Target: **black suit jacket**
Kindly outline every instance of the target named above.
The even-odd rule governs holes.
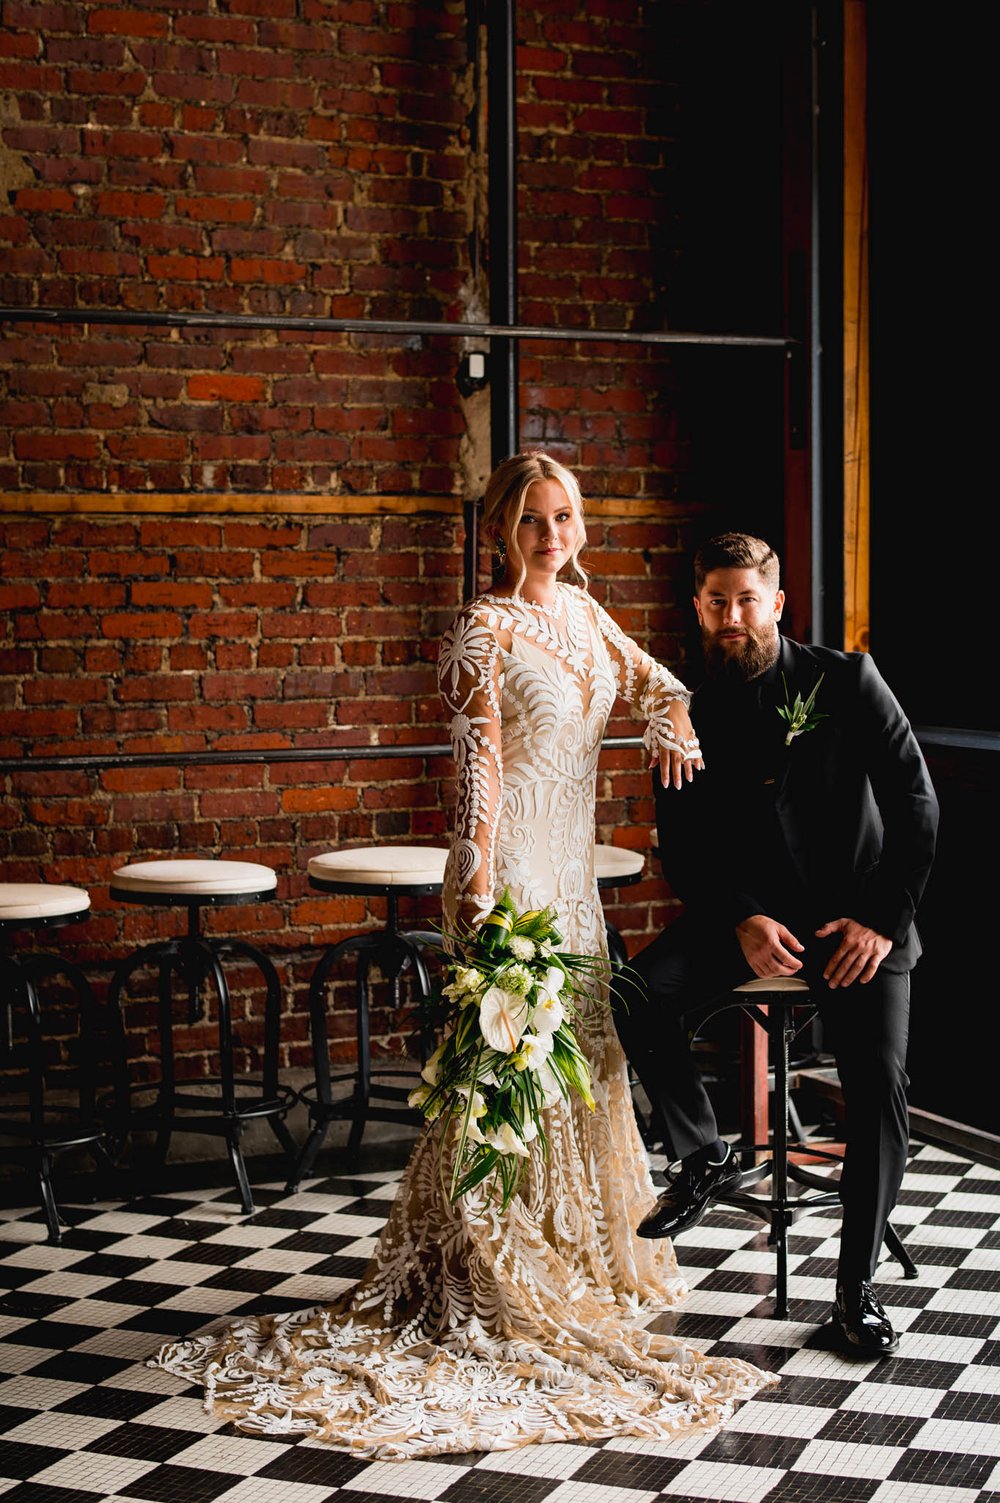
[[[868,655],[803,645],[781,637],[779,663],[758,683],[760,730],[769,737],[778,725],[773,756],[775,841],[784,846],[794,878],[818,923],[848,915],[892,940],[894,949],[883,965],[893,971],[909,970],[921,951],[913,920],[933,859],[939,807],[922,754],[904,713]],[[691,711],[707,767],[679,791],[662,789],[657,770],[653,776],[661,859],[666,875],[692,916],[708,926],[732,928],[752,913],[769,911],[765,898],[754,891],[754,850],[741,843],[740,806],[746,785],[743,752],[727,719],[726,688],[710,680],[694,694]],[[784,722],[776,712],[785,701],[784,675],[790,703],[799,692],[804,701],[822,673],[823,681],[814,707],[827,717],[783,747]]]

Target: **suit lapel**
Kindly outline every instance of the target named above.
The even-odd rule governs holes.
[[[796,759],[794,755],[799,737],[783,749],[783,765],[776,797],[775,809],[791,857],[801,878],[806,879],[805,855],[793,806],[795,793],[798,783]],[[786,703],[785,692],[787,684],[787,703],[793,703],[797,693],[808,693],[798,681],[798,657],[788,639],[781,638],[777,684],[778,694],[775,710]]]

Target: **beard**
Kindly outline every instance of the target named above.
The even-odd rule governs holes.
[[[749,682],[763,674],[777,659],[779,652],[779,635],[775,623],[759,628],[744,625],[742,629],[745,634],[737,646],[724,646],[719,633],[702,630],[703,648],[707,673],[711,678],[740,682]]]

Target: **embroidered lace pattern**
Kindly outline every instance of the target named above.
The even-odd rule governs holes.
[[[548,1157],[533,1159],[519,1195],[503,1218],[476,1193],[452,1206],[442,1189],[440,1123],[429,1125],[417,1140],[381,1238],[363,1279],[333,1305],[282,1316],[245,1316],[219,1330],[164,1348],[154,1361],[183,1378],[204,1383],[207,1407],[251,1434],[306,1434],[363,1457],[401,1458],[623,1435],[667,1438],[691,1426],[716,1426],[770,1378],[746,1362],[701,1354],[672,1337],[645,1329],[652,1315],[678,1303],[686,1292],[669,1243],[635,1239],[632,1230],[656,1198],[631,1106],[626,1066],[610,1017],[600,1009],[582,1039],[591,1061],[596,1109],[559,1104],[547,1112]],[[554,904],[567,948],[605,954],[605,931],[593,869],[595,778],[601,740],[616,694],[654,718],[670,699],[687,698],[681,684],[625,637],[611,618],[577,589],[561,585],[566,613],[551,619],[503,597],[485,596],[465,608],[443,641],[438,669],[457,761],[456,827],[443,890],[446,925],[476,918],[505,884],[519,909]]]

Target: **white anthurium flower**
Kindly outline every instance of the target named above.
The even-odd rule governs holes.
[[[532,1142],[538,1135],[538,1127],[534,1120],[529,1116],[522,1124],[520,1130],[522,1139],[526,1144]]]
[[[478,1119],[485,1115],[487,1111],[487,1104],[481,1092],[475,1090],[473,1096],[471,1114],[471,1119]],[[469,1095],[469,1091],[467,1087],[458,1087],[458,1093],[464,1100],[468,1101]]]
[[[539,1000],[549,997],[554,999],[558,997],[564,987],[566,979],[565,974],[559,966],[549,966],[546,970],[544,977],[537,983]]]
[[[461,1143],[464,1132],[465,1142],[477,1145],[486,1145],[488,1141],[481,1131],[477,1122],[472,1118],[466,1125],[463,1118],[459,1118],[455,1127],[455,1140]]]
[[[554,1035],[565,1019],[565,1011],[561,1000],[558,996],[554,997],[549,993],[545,993],[536,1004],[532,1018],[532,1025],[539,1034]]]
[[[509,939],[508,948],[518,961],[525,962],[531,961],[535,956],[536,951],[534,942],[525,936],[515,935]]]
[[[525,997],[507,991],[497,986],[492,986],[485,992],[480,1005],[480,1028],[486,1043],[492,1048],[505,1055],[513,1053],[517,1048],[527,1022],[529,1008]]]
[[[443,1042],[433,1053],[427,1061],[421,1071],[421,1077],[431,1088],[439,1083],[441,1059],[446,1046]]]
[[[486,1134],[486,1140],[488,1144],[502,1154],[516,1154],[524,1157],[528,1157],[528,1151],[522,1139],[511,1125],[505,1121],[498,1129]]]
[[[553,1045],[552,1035],[547,1034],[527,1033],[522,1037],[516,1063],[518,1068],[536,1070],[549,1058]]]

